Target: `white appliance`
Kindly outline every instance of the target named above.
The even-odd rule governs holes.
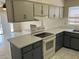
[[[50,59],[55,53],[55,38],[57,37],[53,36],[49,36],[51,37],[44,38],[43,43],[43,51],[44,59]]]
[[[48,33],[48,32],[43,31],[44,29],[42,28],[42,30],[39,29],[37,33],[37,30],[35,28],[36,32],[34,30],[32,31],[34,36],[41,38],[43,40],[43,56],[44,58],[43,59],[50,59],[55,54],[55,39],[56,39],[56,36],[53,34],[52,33]],[[36,33],[34,34],[34,32]],[[32,28],[32,25],[31,25]],[[33,26],[34,26],[34,25]],[[34,28],[34,27],[33,27]],[[40,32],[39,32],[40,31]]]

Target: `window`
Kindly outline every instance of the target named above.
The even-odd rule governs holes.
[[[68,19],[68,23],[71,24],[75,25],[79,25],[79,7],[70,7],[69,10]]]

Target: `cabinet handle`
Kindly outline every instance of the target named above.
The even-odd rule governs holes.
[[[25,13],[23,17],[24,17],[25,20],[27,17],[27,15]]]

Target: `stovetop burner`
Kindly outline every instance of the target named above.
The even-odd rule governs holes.
[[[48,36],[53,35],[52,33],[44,32],[42,33],[34,35],[41,38],[44,38]]]

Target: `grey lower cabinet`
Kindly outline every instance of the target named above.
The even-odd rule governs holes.
[[[32,55],[33,51],[31,51],[23,55],[22,59],[33,59],[33,53]]]
[[[34,43],[28,46],[22,48],[18,48],[14,45],[12,43],[10,44],[11,48],[11,51],[12,59],[43,59],[43,55],[42,46],[42,41],[40,41],[35,43]]]
[[[79,50],[79,34],[78,33],[70,32],[65,32],[64,35],[64,47],[71,48],[72,49]]]
[[[78,50],[79,52],[79,33],[69,32],[67,31],[66,31],[56,34],[56,46],[55,50],[56,52],[63,47],[70,48],[71,49]]]
[[[43,55],[41,50],[43,49],[40,47],[39,47],[33,50],[33,59],[42,59]]]
[[[60,34],[59,32],[56,36],[56,49],[55,50],[56,52],[63,47],[63,35],[64,33],[62,31]]]
[[[70,43],[71,39],[69,35],[64,35],[64,47],[70,47],[71,41]]]
[[[76,38],[72,37],[71,40],[71,48],[74,49],[79,50],[79,38]]]

